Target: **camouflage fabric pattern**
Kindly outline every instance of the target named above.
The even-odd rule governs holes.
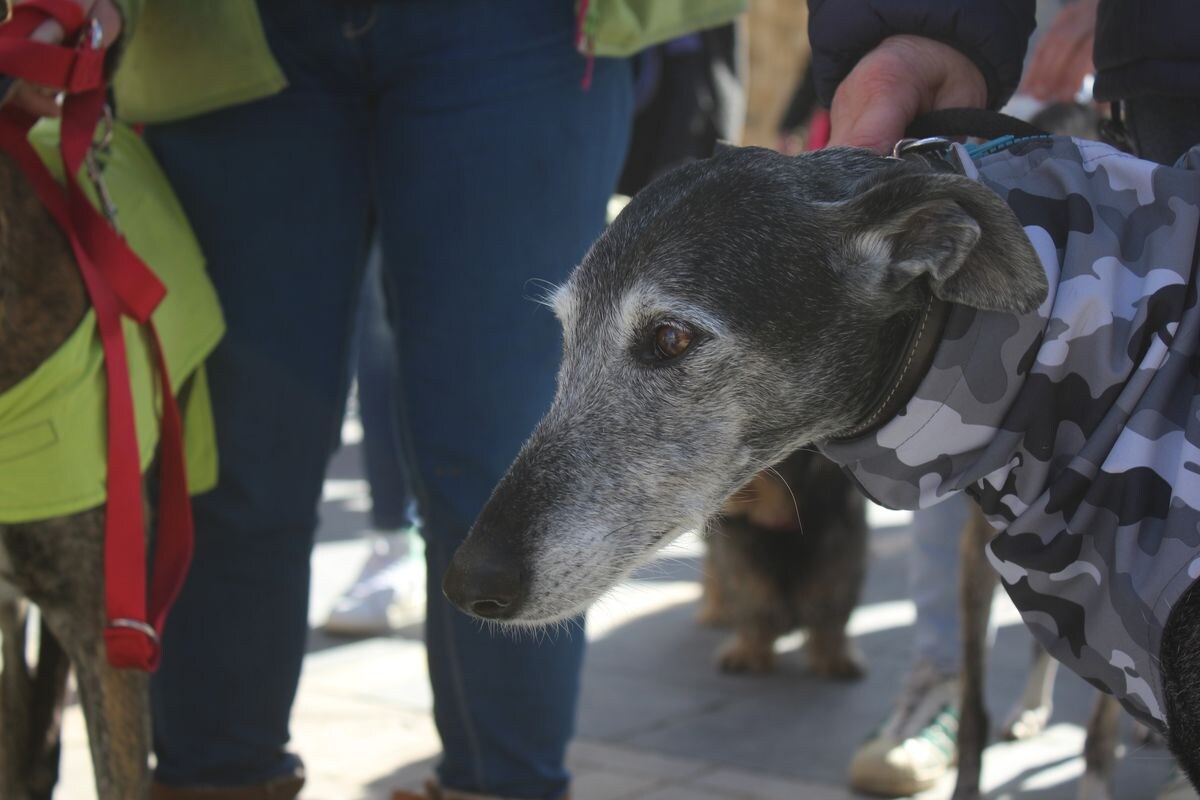
[[[1050,295],[1035,313],[1021,316],[954,307],[931,368],[904,411],[875,432],[852,441],[822,444],[827,455],[844,465],[870,496],[890,508],[925,508],[962,489],[977,500],[998,533],[987,554],[1027,625],[1054,656],[1098,688],[1116,696],[1132,714],[1162,730],[1165,710],[1157,664],[1162,634],[1173,605],[1200,574],[1200,365],[1196,352],[1200,326],[1195,271],[1200,199],[1200,145],[1170,168],[1139,160],[1097,143],[1048,137],[1021,142],[967,164],[967,172],[1002,196],[1022,223],[1049,276]]]

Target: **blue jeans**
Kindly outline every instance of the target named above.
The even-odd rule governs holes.
[[[916,607],[916,620],[914,626],[914,660],[928,662],[944,674],[958,675],[961,665],[961,640],[958,584],[960,572],[959,554],[962,531],[970,512],[969,498],[964,494],[959,494],[929,508],[915,512],[912,523],[913,547],[909,557],[909,583],[911,595]]]
[[[431,596],[426,630],[436,721],[445,748],[438,778],[452,788],[532,799],[561,797],[569,780],[562,761],[573,727],[583,642],[580,634],[536,642],[491,634],[447,604],[439,588],[449,557],[552,396],[560,338],[552,314],[531,301],[530,279],[562,280],[603,227],[605,207],[625,153],[631,114],[631,78],[625,61],[599,60],[590,91],[579,89],[585,63],[572,46],[573,2],[566,0],[415,0],[375,4],[296,0],[261,0],[267,37],[291,84],[277,96],[146,131],[192,220],[226,313],[229,332],[209,363],[222,464],[220,487],[196,501],[197,547],[193,569],[165,632],[163,665],[152,683],[158,781],[174,785],[236,785],[262,781],[291,770],[287,724],[305,648],[310,555],[324,470],[338,434],[364,261],[376,230],[382,242],[384,279],[398,348],[419,497],[426,526]]]
[[[355,339],[359,413],[363,430],[362,461],[371,495],[371,526],[379,532],[418,526],[420,519],[414,495],[410,464],[412,459],[399,371],[397,341],[387,314],[382,277],[382,252],[373,246],[367,264],[363,285]]]

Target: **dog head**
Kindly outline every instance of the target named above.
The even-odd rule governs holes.
[[[452,562],[443,586],[449,598],[469,613],[506,622],[536,624],[574,615],[675,535],[702,526],[746,480],[799,447],[847,432],[867,413],[869,400],[897,360],[930,292],[945,300],[991,310],[1029,312],[1048,292],[1043,269],[1013,214],[995,194],[970,179],[849,149],[833,149],[794,158],[746,147],[680,168],[639,193],[603,235],[552,301],[563,326],[563,355],[554,402],[497,488]]]

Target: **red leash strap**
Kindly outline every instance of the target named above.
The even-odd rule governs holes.
[[[160,339],[150,317],[166,292],[162,284],[88,200],[77,181],[105,107],[104,51],[88,40],[73,48],[39,44],[26,38],[44,19],[55,18],[64,27],[67,42],[77,37],[85,22],[77,4],[65,0],[31,0],[16,6],[12,21],[0,27],[0,73],[39,83],[65,87],[60,148],[65,174],[65,188],[55,181],[27,140],[28,131],[35,119],[12,107],[0,109],[0,147],[18,162],[39,197],[67,236],[78,264],[94,310],[105,359],[107,399],[107,491],[105,533],[106,645],[109,660],[114,666],[154,670],[160,661],[159,639],[166,616],[182,584],[192,554],[193,532],[184,458],[181,417],[171,386]],[[148,327],[153,341],[162,410],[159,462],[160,498],[152,580],[147,590],[145,529],[141,469],[122,315]],[[81,38],[91,38],[86,28]]]

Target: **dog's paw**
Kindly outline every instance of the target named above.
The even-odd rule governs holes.
[[[1010,741],[1020,741],[1029,739],[1039,734],[1046,728],[1051,712],[1051,707],[1045,705],[1032,708],[1017,708],[1002,727],[1000,735],[1003,740]]]
[[[854,652],[847,650],[842,652],[832,653],[825,653],[811,652],[809,658],[811,671],[820,678],[839,681],[849,681],[858,680],[865,676],[865,667],[860,656]]]
[[[771,672],[774,668],[774,652],[770,646],[748,642],[740,636],[734,636],[717,653],[717,665],[722,672],[734,674],[763,674]]]

